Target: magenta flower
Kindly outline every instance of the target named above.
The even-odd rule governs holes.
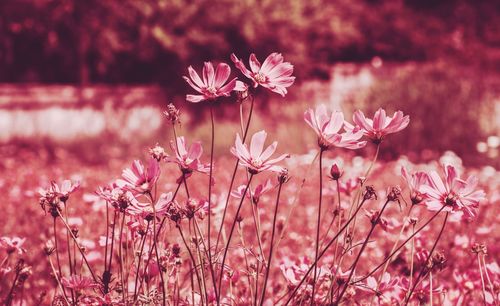
[[[466,217],[475,217],[475,208],[479,207],[479,202],[486,197],[483,190],[475,190],[479,180],[474,176],[469,176],[467,180],[463,180],[458,177],[455,167],[448,165],[445,168],[445,180],[443,181],[440,177],[437,172],[433,171],[429,174],[429,184],[420,186],[420,192],[423,193],[426,200],[426,205],[429,210],[434,211],[441,209],[444,205],[444,211],[451,211],[453,212],[462,211]]]
[[[325,105],[322,104],[316,107],[316,111],[309,109],[304,113],[304,119],[309,126],[315,131],[318,136],[318,144],[324,151],[332,147],[342,147],[350,149],[358,149],[363,147],[366,145],[366,141],[358,141],[363,135],[363,130],[354,128],[343,133],[338,133],[344,125],[344,117],[342,112],[338,111],[333,112],[331,115],[328,115]]]
[[[16,252],[20,255],[26,252],[27,251],[21,247],[24,243],[26,239],[25,238],[13,237],[12,238],[8,237],[1,237],[0,240],[0,248],[5,249],[8,254],[12,254],[12,253]]]
[[[270,159],[271,155],[275,152],[277,145],[277,141],[274,142],[264,150],[264,144],[268,134],[263,130],[262,131],[255,133],[252,137],[249,150],[245,143],[244,145],[238,133],[236,139],[235,146],[231,148],[231,153],[239,159],[239,165],[246,167],[251,174],[255,174],[267,170],[278,172],[283,168],[275,165],[275,164],[290,156],[288,154],[284,154],[274,159]]]
[[[227,82],[231,72],[231,68],[226,63],[219,63],[215,71],[212,62],[205,62],[202,73],[202,79],[198,74],[191,66],[188,67],[189,77],[185,76],[182,78],[194,89],[201,94],[199,95],[187,95],[185,100],[195,103],[223,96],[229,96],[232,90],[243,90],[245,85],[241,82],[237,82],[237,78],[233,78],[231,81]]]
[[[185,139],[182,135],[176,139],[176,144],[172,141],[170,145],[172,149],[176,154],[175,158],[169,157],[168,156],[164,159],[168,162],[172,162],[178,164],[180,169],[185,175],[189,176],[193,171],[197,171],[203,173],[208,173],[210,169],[210,165],[201,163],[199,160],[203,152],[203,150],[201,142],[195,142],[188,148],[186,144]]]
[[[274,188],[274,187],[270,179],[268,179],[265,183],[257,185],[253,191],[249,190],[246,194],[247,198],[252,200],[252,203],[257,204],[258,204],[259,200],[261,196]],[[231,196],[240,199],[242,198],[244,193],[245,193],[246,185],[241,185],[235,190],[231,192]]]
[[[249,62],[251,71],[247,69],[245,65],[241,60],[237,58],[235,54],[231,54],[231,59],[239,70],[249,79],[253,81],[254,89],[259,85],[279,94],[284,97],[287,92],[286,88],[290,86],[294,83],[295,77],[291,76],[293,72],[293,66],[288,62],[284,62],[283,56],[278,53],[273,53],[268,56],[262,65],[260,63],[253,52],[250,56]]]
[[[156,216],[164,216],[167,214],[168,210],[173,198],[173,194],[170,192],[166,194],[165,193],[161,194],[155,204],[151,203],[144,203],[137,201],[132,201],[126,210],[127,213],[134,216],[139,216],[143,218],[148,220],[152,220],[156,213]]]
[[[360,110],[356,111],[353,116],[353,120],[356,125],[363,130],[365,135],[371,139],[373,143],[379,144],[383,139],[386,135],[398,132],[402,130],[408,126],[409,122],[409,115],[403,116],[403,112],[397,111],[392,118],[387,116],[385,110],[380,108],[376,111],[373,119],[367,119],[364,115]],[[348,125],[351,130],[352,126]]]
[[[62,285],[67,288],[73,289],[77,291],[85,290],[86,289],[90,289],[98,287],[98,286],[91,278],[79,275],[73,275],[69,277],[63,277],[61,280]]]
[[[139,193],[147,193],[151,191],[159,177],[160,173],[160,169],[158,161],[154,158],[150,158],[147,169],[144,166],[140,160],[136,160],[132,163],[132,167],[127,169],[123,170],[122,175],[123,179],[116,180],[116,184],[122,189],[130,191],[136,194]]]
[[[420,171],[415,172],[410,175],[405,167],[401,167],[401,173],[407,184],[410,192],[410,197],[413,204],[417,204],[421,202],[423,198],[420,191],[421,186],[425,185],[429,185],[429,179],[427,173]]]

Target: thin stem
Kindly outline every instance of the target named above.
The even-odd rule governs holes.
[[[136,271],[136,275],[134,287],[134,301],[136,300],[137,296],[140,291],[140,288],[138,291],[138,282],[140,267],[142,259],[143,252],[148,230],[149,230],[150,224],[149,220],[147,223],[146,230],[143,237],[142,238],[138,260]]]
[[[292,292],[285,305],[288,305],[291,301],[303,283],[304,283],[308,276],[312,271],[317,264],[318,260],[322,257],[333,244],[337,239],[340,235],[347,227],[352,221],[354,217],[360,210],[363,206],[366,201],[364,198],[358,207],[357,207],[355,212],[354,215],[349,218],[339,231],[334,236],[330,241],[323,249],[319,254],[317,260],[310,266],[308,270],[302,278],[300,282],[296,285],[294,290]]]
[[[266,274],[264,279],[264,283],[262,288],[262,292],[260,304],[262,306],[265,300],[265,296],[266,292],[267,284],[268,279],[271,268],[272,257],[273,253],[273,248],[275,233],[276,223],[278,211],[279,201],[282,187],[283,183],[281,181],[278,188],[278,193],[277,195],[274,214],[273,219],[272,231],[271,238],[269,254],[267,263],[267,267]]]
[[[429,253],[425,262],[427,263],[431,257],[444,231],[444,229],[446,225],[449,214],[447,211],[441,229],[435,242]],[[405,304],[406,305],[408,304],[415,289],[419,283],[420,279],[424,276],[426,269],[425,264],[421,269],[419,274],[416,280],[407,297]]]
[[[233,172],[231,178],[228,190],[229,190],[227,196],[225,205],[220,226],[218,233],[215,247],[215,251],[217,250],[219,242],[227,212],[231,191],[233,187],[237,170],[239,164],[239,160],[236,160]],[[254,98],[252,95],[251,100],[251,104],[247,122],[243,136],[242,141],[244,143],[246,139],[248,132],[253,112],[254,102]]]
[[[210,107],[211,123],[211,143],[210,164],[210,168],[208,188],[208,222],[207,226],[208,252],[208,258],[210,267],[210,271],[213,281],[215,278],[214,271],[211,258],[212,258],[211,253],[211,206],[212,208],[211,201],[212,190],[213,174],[213,160],[214,154],[215,132],[215,127],[213,110],[213,106]],[[213,282],[214,290],[217,294],[217,288],[215,282]],[[208,304],[208,299],[207,302]]]
[[[478,252],[477,257],[480,274],[482,289],[483,300],[485,305],[487,304],[486,299],[486,291],[485,284],[482,267],[480,258]]]
[[[319,241],[320,234],[321,222],[322,200],[323,181],[322,164],[322,159],[324,151],[323,149],[320,149],[319,158],[319,202],[318,206],[317,225],[316,235],[315,256],[315,261],[318,261],[319,244],[320,240]],[[317,264],[314,267],[312,286],[311,305],[315,304],[314,303],[315,290],[317,277]]]
[[[176,224],[176,226],[179,232],[184,244],[186,247],[191,260],[193,265],[193,269],[195,270],[196,278],[197,276],[198,283],[200,290],[200,296],[202,288],[200,275],[199,275],[197,266],[196,261],[189,246],[186,241],[183,233],[179,224]]]
[[[218,288],[219,288],[218,305],[220,302],[220,296],[222,293],[222,280],[224,272],[224,266],[227,254],[235,227],[236,224],[239,218],[239,214],[246,195],[248,191],[251,182],[254,175],[252,174],[251,174],[247,183],[246,187],[242,196],[236,212],[236,214],[232,224],[230,232],[227,240],[222,259],[220,275],[219,274],[219,279]]]
[[[373,222],[369,232],[355,260],[353,265],[352,265],[350,273],[341,292],[338,296],[334,305],[338,305],[347,289],[349,285],[349,283],[355,271],[357,265],[360,259],[362,254],[365,249],[372,234],[374,230],[379,223],[382,215],[387,206],[390,201],[391,200],[387,199],[382,208],[375,221]]]

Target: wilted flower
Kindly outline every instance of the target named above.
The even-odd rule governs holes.
[[[274,142],[264,150],[264,144],[268,134],[262,130],[262,131],[255,133],[252,137],[250,145],[250,151],[245,144],[244,145],[238,133],[236,139],[235,146],[231,148],[231,153],[239,159],[239,164],[247,168],[250,173],[255,174],[267,170],[275,171],[277,172],[281,170],[281,167],[274,165],[275,164],[290,156],[288,154],[284,154],[274,159],[270,159],[271,155],[275,152],[277,145],[277,141]]]
[[[344,118],[343,113],[339,111],[335,111],[329,116],[325,105],[322,104],[317,107],[315,111],[312,109],[308,109],[304,114],[304,119],[309,126],[315,131],[318,137],[318,144],[324,151],[332,147],[341,147],[351,149],[358,149],[363,147],[366,145],[366,141],[358,141],[363,136],[363,132],[361,129],[355,128],[346,131],[342,133],[339,133],[344,125]]]
[[[479,202],[486,196],[483,190],[475,190],[479,180],[474,176],[469,176],[467,180],[465,181],[459,178],[455,167],[451,165],[447,165],[445,168],[445,180],[443,181],[435,170],[429,174],[429,184],[421,186],[420,191],[425,194],[426,201],[426,205],[429,210],[435,211],[440,209],[444,206],[444,211],[461,211],[467,216],[472,217],[476,216],[474,210],[479,206]]]
[[[125,190],[128,190],[134,193],[146,193],[151,191],[159,177],[160,173],[160,169],[158,161],[153,158],[150,158],[147,169],[144,166],[140,160],[136,160],[132,163],[132,167],[124,170],[122,174],[123,179],[116,180],[117,185]]]
[[[197,171],[203,173],[208,173],[210,169],[210,165],[201,163],[200,158],[203,152],[202,144],[199,141],[195,142],[188,148],[184,137],[182,136],[176,138],[176,144],[172,141],[170,145],[172,149],[176,154],[175,158],[171,157],[166,157],[167,162],[177,163],[183,174],[187,176],[191,175],[193,171]]]
[[[353,114],[353,120],[356,125],[363,130],[364,134],[371,139],[373,143],[379,144],[383,139],[386,135],[398,132],[402,130],[408,126],[410,120],[408,115],[404,116],[402,112],[400,111],[395,112],[394,116],[390,117],[386,116],[386,111],[380,108],[375,113],[373,120],[366,118],[362,111],[358,110]],[[354,129],[356,128],[347,123],[348,129]]]
[[[295,77],[291,76],[293,73],[293,66],[288,62],[284,62],[283,56],[278,53],[273,53],[268,56],[262,65],[260,63],[252,52],[249,59],[250,69],[252,70],[248,70],[243,62],[237,58],[235,54],[231,54],[231,59],[239,70],[248,78],[253,81],[254,88],[260,85],[284,97],[287,92],[286,88],[290,86],[294,83]]]
[[[79,275],[73,275],[69,277],[63,277],[61,280],[62,285],[67,288],[73,289],[77,291],[79,291],[87,289],[91,289],[97,287],[97,285],[91,278]]]
[[[148,220],[153,218],[156,213],[157,217],[163,216],[167,214],[168,208],[173,198],[173,194],[170,192],[165,194],[165,193],[161,194],[156,203],[144,203],[137,201],[131,202],[126,211],[129,215],[139,216]]]
[[[159,146],[158,142],[155,146],[155,147],[149,149],[149,154],[150,154],[152,158],[157,159],[155,160],[160,161],[162,160],[167,156],[163,147]]]
[[[183,78],[191,87],[202,95],[187,95],[186,98],[187,101],[195,103],[223,96],[229,96],[233,90],[243,90],[244,86],[242,82],[238,82],[236,77],[234,78],[226,84],[231,72],[231,68],[226,63],[219,63],[215,71],[212,62],[205,62],[202,73],[203,81],[196,71],[190,66],[188,67],[189,77],[185,76]]]
[[[167,106],[167,110],[163,112],[167,119],[168,120],[172,123],[174,124],[180,122],[180,110],[177,109],[174,104],[170,103]]]
[[[407,184],[410,191],[410,197],[413,205],[420,203],[423,199],[423,197],[419,190],[421,186],[429,184],[429,179],[427,173],[419,171],[411,174],[409,174],[405,167],[401,167],[401,173]]]
[[[26,252],[27,251],[21,247],[24,243],[26,239],[25,238],[13,237],[12,238],[8,237],[1,237],[0,240],[0,248],[1,248],[5,249],[8,254],[11,254],[17,251],[17,253],[21,255],[22,254]]]
[[[246,194],[247,199],[251,199],[253,204],[258,204],[260,197],[267,192],[273,189],[274,187],[270,179],[268,179],[265,183],[257,185],[253,191],[249,190]],[[236,198],[241,199],[247,187],[247,185],[242,185],[238,187],[237,188],[237,189],[231,192],[231,195]]]
[[[184,210],[184,215],[189,219],[191,219],[196,216],[200,219],[204,219],[204,218],[209,212],[209,206],[208,201],[200,199],[201,200],[193,199],[195,198],[191,198],[186,201],[186,204]]]

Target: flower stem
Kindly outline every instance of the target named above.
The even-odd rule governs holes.
[[[319,159],[319,202],[318,206],[317,225],[316,235],[315,256],[315,262],[319,261],[318,260],[319,244],[320,231],[321,225],[322,198],[323,182],[322,163],[324,150],[320,148]],[[317,276],[317,266],[315,264],[314,269],[312,285],[311,305],[315,304],[314,303],[314,299],[315,291]]]

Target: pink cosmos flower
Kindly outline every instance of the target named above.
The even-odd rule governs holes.
[[[226,63],[219,63],[215,71],[212,62],[205,62],[202,73],[202,79],[198,74],[191,66],[188,67],[189,77],[185,76],[182,78],[194,89],[201,94],[199,95],[187,95],[186,100],[193,103],[202,102],[200,101],[208,100],[223,96],[229,96],[232,90],[244,90],[244,84],[237,81],[237,78],[233,78],[231,81],[227,82],[231,72],[231,68]]]
[[[188,148],[184,137],[181,136],[176,138],[176,144],[172,141],[170,145],[172,149],[176,154],[175,158],[171,157],[166,157],[167,162],[177,163],[179,167],[184,174],[188,176],[194,171],[197,171],[203,173],[208,173],[210,169],[210,164],[204,164],[200,162],[200,158],[203,152],[202,144],[199,141],[195,142]]]
[[[139,216],[146,219],[152,220],[154,218],[155,212],[157,217],[164,216],[167,212],[170,204],[173,198],[173,194],[170,192],[168,193],[164,193],[160,195],[160,196],[154,205],[154,207],[152,203],[143,203],[138,201],[134,201],[130,203],[126,210],[127,213],[134,216]]]
[[[189,198],[186,202],[185,206],[183,210],[184,215],[189,219],[191,219],[195,216],[201,220],[203,220],[208,213],[209,213],[209,202],[203,199],[199,199]]]
[[[154,158],[150,158],[147,169],[144,166],[140,160],[136,160],[132,163],[132,167],[127,169],[123,170],[122,175],[123,179],[116,180],[116,183],[119,187],[137,194],[138,193],[146,193],[151,191],[159,177],[160,173],[160,169],[158,161]]]
[[[252,200],[252,203],[257,204],[258,204],[260,197],[267,192],[273,189],[274,187],[270,179],[268,179],[265,183],[257,185],[253,191],[249,190],[246,194],[247,198]],[[245,193],[246,185],[242,185],[238,187],[236,188],[238,189],[231,191],[231,196],[240,199],[242,198],[244,193]]]
[[[293,72],[293,66],[288,62],[284,62],[283,56],[278,53],[273,53],[268,56],[262,65],[260,63],[252,52],[249,59],[250,69],[252,70],[248,70],[243,62],[237,58],[235,54],[231,54],[231,59],[239,70],[248,78],[253,81],[254,88],[260,85],[284,97],[287,92],[286,88],[290,86],[294,83],[295,77],[291,76]]]
[[[363,131],[358,128],[354,128],[343,133],[338,133],[344,125],[344,117],[342,112],[336,111],[329,116],[325,105],[322,104],[317,107],[315,111],[312,109],[308,109],[304,114],[304,119],[309,126],[315,131],[318,136],[318,145],[325,150],[333,147],[342,147],[350,149],[358,149],[363,147],[366,145],[366,141],[358,141],[363,135]]]
[[[68,288],[73,289],[77,291],[94,288],[98,286],[91,278],[79,275],[73,275],[69,277],[63,277],[61,280],[62,285]]]
[[[420,171],[415,172],[410,175],[405,167],[401,167],[401,174],[405,180],[408,186],[410,193],[410,197],[413,204],[418,204],[423,200],[422,196],[419,190],[420,190],[421,186],[429,184],[429,179],[427,173]]]
[[[376,111],[373,119],[367,119],[363,113],[359,110],[355,112],[353,116],[353,120],[356,125],[363,130],[365,135],[371,139],[373,143],[379,144],[383,139],[386,135],[398,132],[402,130],[408,126],[410,120],[408,115],[404,116],[402,112],[400,111],[395,112],[394,116],[390,117],[386,116],[386,111],[380,108]],[[349,129],[355,128],[348,123]]]
[[[246,167],[251,174],[255,174],[267,170],[278,172],[283,168],[275,165],[273,165],[289,157],[289,154],[284,154],[274,159],[270,159],[271,155],[275,152],[277,145],[277,141],[274,142],[264,150],[264,144],[268,134],[263,130],[254,134],[252,137],[249,150],[245,143],[244,145],[238,133],[236,139],[235,146],[231,148],[231,153],[239,159],[239,165]]]
[[[80,186],[79,182],[73,183],[69,180],[64,180],[60,187],[56,182],[52,181],[50,187],[46,189],[40,188],[38,192],[40,196],[40,203],[44,202],[46,204],[52,203],[53,204],[57,204],[56,202],[60,201],[65,202],[68,200],[70,194],[76,191]]]
[[[429,184],[421,186],[419,191],[426,195],[425,196],[427,208],[432,211],[436,211],[440,209],[444,206],[444,211],[451,211],[453,212],[462,211],[466,217],[475,217],[475,208],[479,207],[479,202],[486,197],[483,190],[475,190],[479,180],[474,176],[470,176],[465,181],[459,178],[455,167],[451,165],[447,165],[445,168],[445,178],[444,182],[437,173],[438,172],[432,171],[429,175]]]
[[[0,240],[0,248],[1,248],[5,249],[8,254],[11,254],[17,251],[18,254],[20,255],[26,252],[27,251],[21,247],[24,243],[26,239],[25,238],[13,237],[12,238],[8,237],[1,237]]]

